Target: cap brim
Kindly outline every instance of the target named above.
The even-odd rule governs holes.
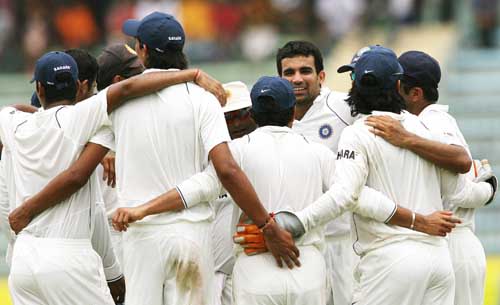
[[[124,34],[135,37],[137,36],[137,31],[141,23],[141,21],[133,19],[128,19],[130,20],[125,21],[122,27],[122,30]]]
[[[346,65],[344,65],[338,68],[337,71],[339,73],[343,73],[351,71],[355,70],[354,69],[354,65],[350,64]]]

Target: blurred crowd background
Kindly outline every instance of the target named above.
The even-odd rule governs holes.
[[[140,18],[155,10],[169,12],[177,17],[185,27],[188,39],[186,50],[192,62],[242,60],[258,61],[273,55],[277,47],[290,38],[305,37],[321,46],[324,51],[329,51],[345,34],[354,29],[364,31],[368,36],[374,28],[384,28],[390,41],[401,25],[412,25],[426,21],[425,8],[432,6],[433,21],[447,23],[454,21],[458,1],[454,0],[248,0],[56,0],[0,0],[0,63],[3,71],[30,71],[36,59],[48,49],[64,49],[78,47],[99,51],[106,44],[128,39],[121,33],[122,22],[130,18]],[[475,29],[479,34],[472,44],[481,47],[494,47],[498,0],[474,0],[469,2],[476,18]]]

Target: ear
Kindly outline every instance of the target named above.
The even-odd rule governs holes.
[[[324,70],[322,72],[321,70],[318,74],[318,76],[320,84],[323,84],[324,80],[325,82],[326,74]]]
[[[37,81],[36,84],[36,93],[40,102],[41,106],[45,108],[45,104],[46,96],[45,89],[41,84],[41,83]]]
[[[419,87],[414,87],[410,90],[410,94],[409,94],[413,102],[414,101],[418,101],[423,99],[424,97],[423,89]]]
[[[112,79],[112,84],[117,83],[125,79],[126,79],[126,78],[120,75],[115,75]]]

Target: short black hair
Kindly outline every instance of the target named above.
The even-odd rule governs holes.
[[[282,60],[286,58],[291,58],[299,56],[313,56],[315,65],[316,73],[318,73],[324,70],[323,62],[323,58],[321,52],[317,46],[310,42],[306,41],[288,41],[283,47],[278,50],[276,57],[276,62],[278,73],[282,77]]]
[[[82,49],[69,49],[64,51],[66,53],[72,57],[76,61],[78,68],[79,74],[78,72],[78,77],[80,81],[88,80],[89,89],[91,89],[92,85],[96,79],[98,70],[98,66],[96,58],[87,51]]]
[[[409,91],[413,88],[418,87],[422,89],[424,97],[428,102],[433,104],[437,102],[439,98],[439,93],[437,88],[431,86],[425,85],[421,85],[414,82],[403,80],[401,82],[401,86],[403,90],[406,94],[409,94]]]
[[[188,62],[186,56],[182,50],[172,49],[167,49],[162,52],[160,52],[148,47],[147,50],[147,56],[146,61],[143,65],[147,68],[166,69],[178,69],[183,70],[188,68]],[[137,38],[139,41],[140,47],[143,48],[143,43]]]
[[[351,89],[350,89],[348,97],[346,100],[351,109],[351,115],[356,116],[359,114],[370,114],[374,111],[386,111],[396,113],[401,113],[401,111],[406,109],[406,105],[402,97],[400,96],[395,87],[392,89],[380,90],[380,92],[375,94],[364,94],[359,91],[354,82]],[[360,80],[364,86],[377,85],[376,80],[370,77],[372,75],[365,75],[369,77],[364,77]]]
[[[45,103],[48,104],[65,100],[70,100],[68,101],[74,102],[76,97],[77,90],[77,86],[72,77],[71,73],[67,72],[63,72],[56,75],[56,80],[59,82],[68,82],[69,86],[61,89],[57,89],[55,85],[47,85],[37,81],[40,85],[44,87],[45,91]]]
[[[266,99],[261,108],[266,112],[254,112],[252,108],[250,111],[251,116],[254,121],[259,127],[268,126],[287,126],[293,118],[294,112],[294,106],[288,109],[282,110],[276,101],[272,97],[265,96],[259,97],[259,99]]]

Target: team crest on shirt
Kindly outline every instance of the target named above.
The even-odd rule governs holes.
[[[319,129],[319,134],[320,138],[324,139],[328,139],[333,133],[333,128],[328,124],[323,124]]]

